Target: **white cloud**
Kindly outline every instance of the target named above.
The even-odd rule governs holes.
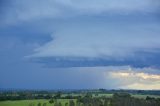
[[[124,87],[122,87],[120,88],[131,89],[144,90],[160,90],[160,81],[159,83],[153,84],[148,84],[136,83],[128,85]]]
[[[112,77],[119,78],[133,78],[131,77],[135,78],[139,78],[145,80],[158,80],[159,82],[160,78],[160,75],[148,74],[149,73],[139,72],[134,72],[131,71],[127,72],[112,72],[110,73]]]
[[[116,82],[114,83],[118,83],[120,85],[119,88],[130,89],[142,89],[149,90],[156,89],[160,89],[160,74],[156,74],[150,73],[145,72],[144,69],[141,69],[141,72],[139,69],[137,72],[137,69],[130,69],[128,70],[123,70],[108,72],[106,73],[106,77],[108,77],[108,76]],[[146,69],[149,71],[150,71],[150,69]]]

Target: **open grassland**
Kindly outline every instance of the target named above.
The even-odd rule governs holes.
[[[4,101],[0,102],[0,106],[30,106],[28,105],[32,103],[36,106],[37,106],[38,103],[43,103],[41,104],[45,103],[48,105],[46,106],[51,106],[53,105],[49,104],[48,100],[17,100],[15,101]]]
[[[46,103],[46,106],[53,106],[54,104],[55,103],[51,104],[50,105],[49,100],[41,99],[37,100],[23,100],[9,101],[2,101],[0,102],[0,106],[30,106],[30,104],[34,104],[34,106],[38,106],[38,103],[41,103],[41,106],[43,106],[44,103]],[[69,103],[69,99],[58,99],[57,102],[61,102],[62,106],[65,106],[65,103]],[[73,101],[76,103],[76,100]]]

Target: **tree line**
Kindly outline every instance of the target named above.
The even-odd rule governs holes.
[[[92,95],[91,94],[87,94],[83,97],[80,97],[76,98],[76,102],[75,102],[72,100],[70,100],[68,104],[68,102],[65,103],[65,106],[160,106],[160,98],[155,98],[147,96],[145,99],[132,97],[130,94],[126,93],[115,93],[114,92],[113,97],[109,98],[105,97],[97,97],[99,98],[92,97]],[[51,99],[49,102],[55,106],[62,106],[61,102],[57,102],[57,99]]]
[[[69,101],[65,103],[65,106],[160,106],[160,98],[156,98],[147,96],[146,98],[136,98],[134,97],[130,94],[125,92],[115,93],[114,93],[112,97],[98,96],[98,93],[96,93],[96,97],[94,96],[93,98],[93,93],[91,92],[86,93],[83,95],[73,96],[72,94],[68,94],[64,96],[62,92],[58,92],[54,93],[54,95],[47,92],[15,92],[13,93],[0,93],[0,101],[9,100],[20,100],[37,99],[47,99],[49,104],[50,103],[53,106],[63,106],[60,100],[66,99]],[[47,103],[40,103],[36,104],[30,103],[29,106],[47,106]]]

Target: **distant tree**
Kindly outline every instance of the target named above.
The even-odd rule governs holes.
[[[62,106],[61,102],[59,102],[58,106]]]
[[[59,106],[59,105],[57,101],[57,99],[54,103],[54,106]]]
[[[29,106],[34,106],[34,103],[29,103]]]
[[[48,95],[44,96],[44,99],[51,99],[53,97],[51,95],[47,94]]]
[[[71,95],[68,95],[63,98],[67,99],[71,99],[75,98]]]
[[[107,100],[109,99],[105,99],[104,104],[104,106],[108,106],[109,101]]]
[[[75,104],[73,100],[70,100],[69,102],[69,106],[75,106]]]
[[[37,106],[41,106],[41,103],[38,103]]]
[[[92,93],[88,93],[84,96],[87,98],[92,98]]]
[[[119,98],[131,98],[131,95],[127,93],[115,93],[113,94],[113,98],[116,98],[114,99]]]
[[[43,106],[47,106],[47,103],[43,103]]]
[[[55,102],[54,101],[53,98],[49,100],[50,105],[51,104]]]
[[[77,102],[77,106],[81,106],[81,103],[79,102]]]
[[[56,99],[60,99],[61,97],[62,92],[61,94],[61,92],[57,92],[54,97]]]
[[[95,96],[98,96],[98,93],[96,93]]]
[[[66,101],[65,106],[68,106],[68,102],[67,103]]]
[[[100,88],[99,91],[102,92],[106,92],[106,89]]]
[[[85,106],[84,103],[81,103],[81,106]]]
[[[88,106],[92,106],[91,102],[90,104],[89,102]]]
[[[155,98],[147,96],[146,99],[147,100],[155,100]]]

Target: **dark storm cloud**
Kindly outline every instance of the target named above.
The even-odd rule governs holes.
[[[160,63],[160,49],[158,52],[156,49],[156,52],[138,52],[134,53],[134,56],[123,58],[109,58],[105,57],[101,58],[89,58],[81,57],[77,58],[71,57],[42,57],[36,58],[36,57],[31,59],[32,62],[42,63],[45,67],[53,68],[56,67],[87,67],[104,66],[129,66],[137,68],[141,68],[150,67],[159,69]]]
[[[64,89],[68,88],[72,89],[74,88],[78,89],[83,88],[106,88],[110,89],[115,88],[119,88],[125,84],[124,88],[141,88],[136,85],[137,81],[139,85],[143,85],[142,89],[146,89],[146,85],[150,88],[160,88],[158,80],[159,80],[160,51],[159,32],[160,34],[159,19],[159,1],[147,0],[78,0],[0,0],[0,77],[0,87],[9,88],[25,88]],[[133,75],[130,80],[122,79],[123,75]],[[143,81],[145,77],[150,78],[146,81]],[[142,83],[138,80],[142,78]],[[109,84],[112,80],[113,84]],[[128,85],[131,83],[135,85]]]

